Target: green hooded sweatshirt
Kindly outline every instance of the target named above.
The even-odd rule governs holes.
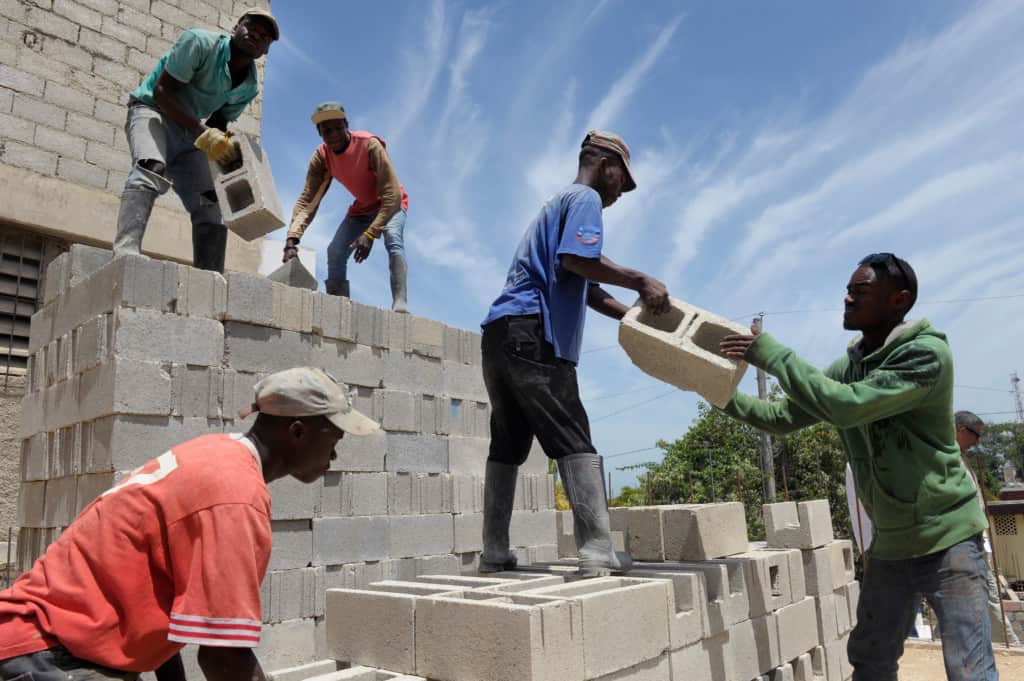
[[[955,435],[953,412],[953,363],[945,336],[924,320],[898,325],[879,349],[862,357],[860,337],[851,344],[846,355],[822,372],[799,359],[793,351],[762,332],[748,350],[747,361],[776,377],[787,398],[779,401],[765,401],[737,392],[724,410],[733,417],[771,433],[783,434],[823,421],[836,425],[852,468],[857,493],[874,525],[871,556],[884,560],[907,559],[939,552],[984,530],[987,525],[974,482],[963,465]]]

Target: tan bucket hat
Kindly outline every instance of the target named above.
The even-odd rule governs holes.
[[[626,170],[627,182],[623,188],[623,192],[633,191],[637,186],[632,174],[630,164],[630,151],[628,146],[620,136],[611,132],[600,130],[590,130],[580,146],[592,146],[612,151],[620,157]]]
[[[340,429],[354,435],[367,435],[377,431],[381,427],[378,423],[353,408],[347,396],[346,387],[327,372],[314,367],[300,367],[273,373],[255,384],[255,398],[253,403],[240,411],[240,417],[244,418],[257,411],[269,415],[291,417],[324,416]]]

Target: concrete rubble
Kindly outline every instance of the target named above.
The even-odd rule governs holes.
[[[373,437],[342,439],[331,471],[316,485],[287,479],[272,483],[273,554],[262,590],[264,629],[256,653],[275,681],[486,681],[750,681],[763,678],[805,681],[844,681],[852,675],[844,653],[859,596],[850,542],[833,539],[827,502],[787,503],[765,506],[768,542],[749,543],[742,504],[734,502],[611,509],[613,536],[636,562],[628,572],[604,578],[576,580],[571,514],[555,511],[554,485],[543,453],[536,448],[520,471],[510,532],[522,569],[483,576],[476,571],[481,545],[484,467],[488,451],[489,407],[481,376],[478,334],[233,271],[225,276],[140,256],[111,261],[103,251],[77,245],[54,261],[46,280],[46,303],[31,319],[29,389],[22,403],[22,485],[19,500],[18,568],[24,571],[90,501],[140,464],[175,444],[203,433],[244,431],[249,423],[236,415],[251,400],[254,382],[271,372],[301,364],[323,367],[351,386],[355,407],[380,420],[385,430]],[[193,647],[183,653],[190,676],[198,673]]]
[[[723,357],[718,351],[719,341],[729,334],[748,334],[750,329],[680,300],[670,298],[672,308],[667,314],[655,315],[639,304],[629,310],[621,321],[619,329],[619,343],[637,367],[658,379],[682,389],[699,393],[713,405],[720,408],[726,405],[734,393],[747,367],[746,362]]]

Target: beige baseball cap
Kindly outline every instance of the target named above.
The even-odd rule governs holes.
[[[240,417],[244,418],[257,411],[269,415],[291,417],[324,416],[343,431],[356,435],[367,435],[379,430],[380,424],[352,408],[346,393],[346,387],[323,369],[310,367],[300,367],[273,373],[255,384],[255,398],[253,403],[240,411]]]
[[[343,106],[338,101],[327,101],[317,106],[311,117],[312,122],[317,125],[322,122],[329,120],[347,120],[347,116]]]
[[[611,132],[600,130],[591,130],[586,135],[581,146],[592,146],[608,150],[619,156],[626,171],[627,180],[622,192],[628,192],[636,189],[636,183],[632,174],[630,162],[631,158],[629,147],[619,135]]]
[[[280,39],[280,32],[278,23],[274,16],[268,10],[259,8],[249,8],[243,13],[239,19],[239,21],[249,16],[262,18],[271,24],[273,32],[273,39],[276,41]]]

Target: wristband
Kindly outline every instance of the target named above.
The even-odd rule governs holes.
[[[372,240],[376,240],[379,236],[373,234],[370,230],[365,230],[364,235],[372,241]]]

